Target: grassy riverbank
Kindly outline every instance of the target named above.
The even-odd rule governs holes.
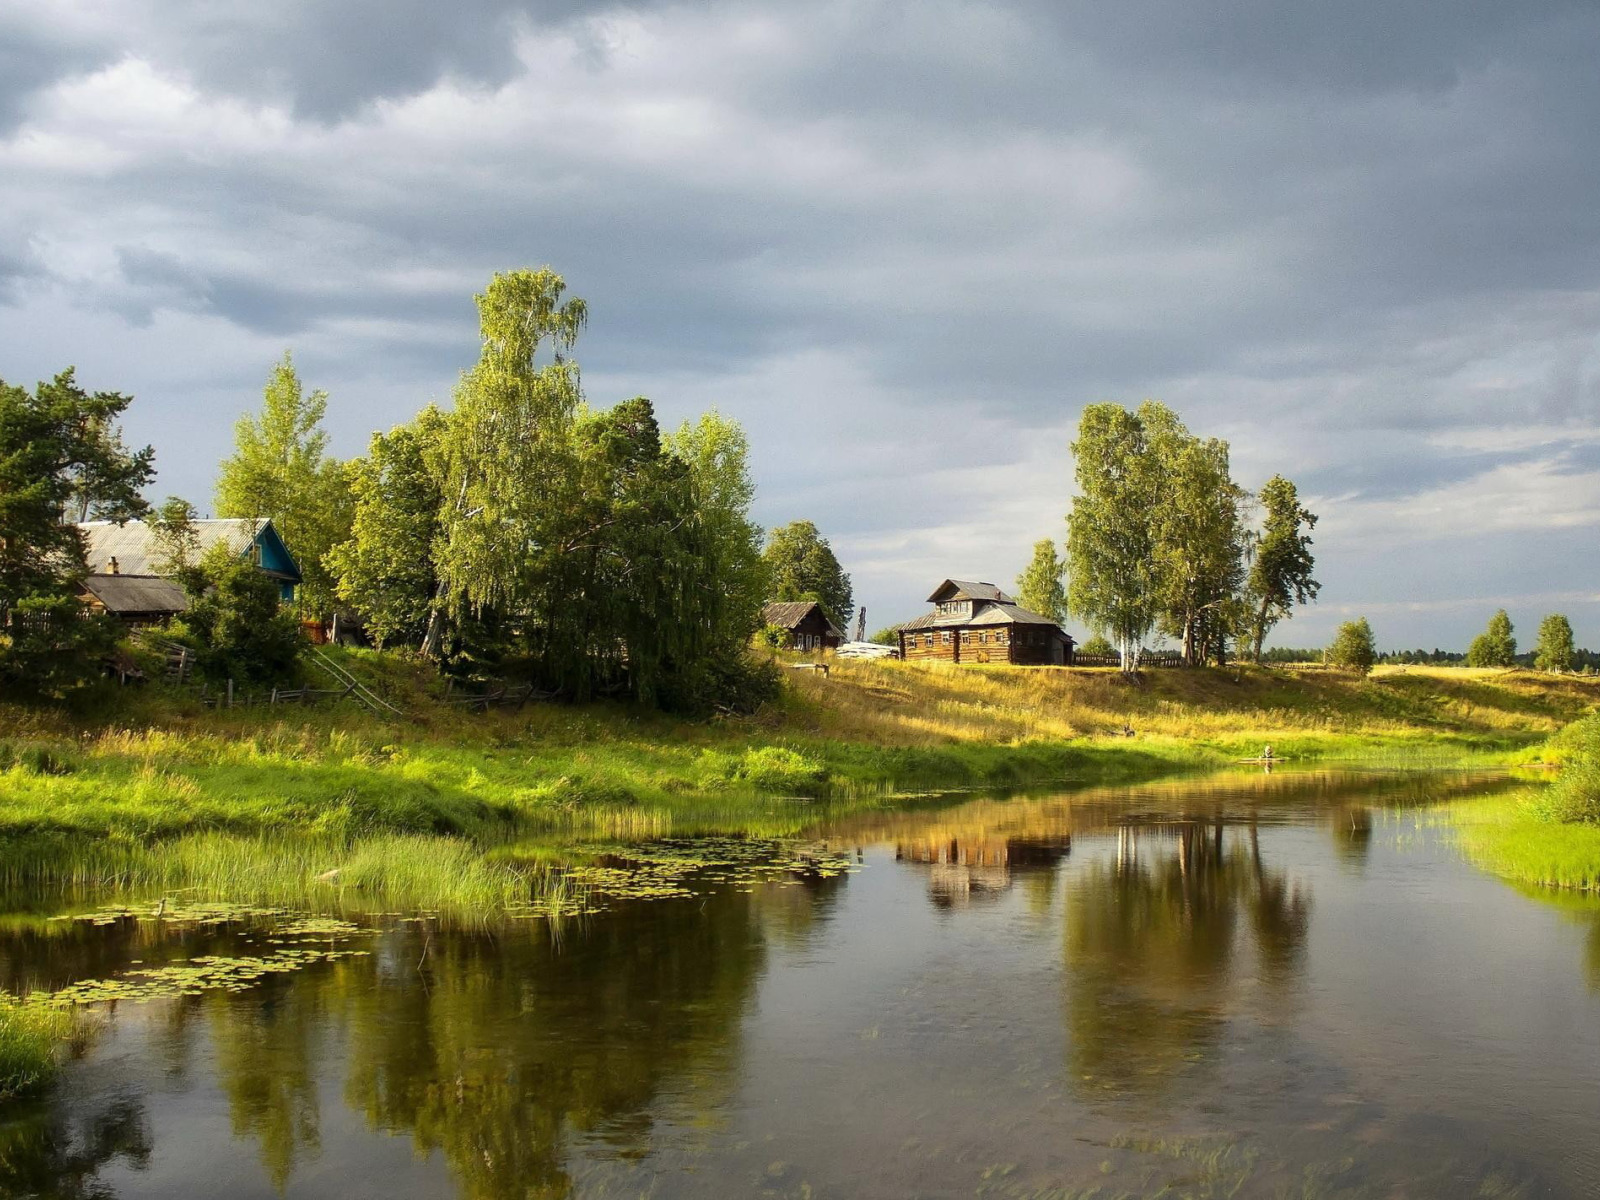
[[[1544,746],[1541,756],[1557,770],[1553,781],[1532,786],[1524,792],[1451,806],[1450,814],[1465,852],[1480,867],[1516,881],[1544,886],[1600,890],[1600,716],[1591,716],[1568,727]]]
[[[212,831],[252,834],[284,830],[338,838],[383,833],[502,835],[509,829],[583,836],[653,835],[736,820],[784,824],[784,796],[828,796],[841,803],[874,799],[894,789],[1010,785],[1065,779],[1130,780],[1221,765],[1272,744],[1276,754],[1300,760],[1340,758],[1414,765],[1516,761],[1600,700],[1600,682],[1523,672],[1392,670],[1369,678],[1252,669],[1150,672],[1133,684],[1112,671],[946,667],[896,663],[835,663],[830,674],[791,671],[782,700],[755,717],[693,724],[622,705],[531,705],[518,712],[471,713],[445,704],[434,675],[406,659],[345,651],[343,662],[408,715],[383,721],[351,704],[216,711],[202,707],[193,693],[159,684],[113,694],[77,714],[9,707],[0,711],[0,835],[143,840]]]

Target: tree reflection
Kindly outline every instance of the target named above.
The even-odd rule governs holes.
[[[119,1159],[138,1168],[147,1164],[152,1147],[143,1107],[138,1101],[119,1095],[85,1114],[80,1097],[69,1100],[59,1097],[10,1110],[0,1128],[0,1195],[49,1197],[53,1200],[110,1200],[116,1192],[99,1178],[104,1168]]]
[[[376,985],[353,989],[344,997],[352,1044],[345,1099],[379,1129],[410,1132],[418,1151],[443,1153],[470,1198],[566,1196],[572,1187],[564,1162],[575,1133],[610,1143],[618,1153],[642,1153],[650,1146],[653,1104],[669,1087],[692,1121],[717,1105],[731,1078],[740,1019],[766,955],[752,896],[726,893],[705,902],[642,903],[608,914],[575,937],[554,944],[544,936],[454,937],[433,943],[420,970],[423,936],[391,935],[375,961]]]
[[[1229,839],[1219,819],[1119,828],[1115,855],[1092,862],[1074,878],[1067,892],[1066,997],[1074,1075],[1086,1089],[1098,1093],[1161,1092],[1212,1059],[1230,1004],[1251,964],[1240,956],[1250,954],[1263,984],[1282,992],[1302,971],[1311,902],[1299,885],[1263,864],[1254,828]]]

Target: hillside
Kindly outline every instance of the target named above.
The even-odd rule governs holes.
[[[113,693],[104,709],[65,722],[59,710],[0,708],[0,832],[147,837],[207,830],[300,830],[339,836],[380,831],[468,833],[511,827],[578,834],[660,832],[735,814],[782,827],[804,816],[773,798],[803,795],[865,800],[895,789],[1126,779],[1218,766],[1273,745],[1276,754],[1299,761],[1338,757],[1403,766],[1534,757],[1538,743],[1600,702],[1600,680],[1521,673],[1397,668],[1367,679],[1255,669],[1150,672],[1133,683],[1108,670],[961,668],[894,662],[835,662],[830,672],[787,671],[784,697],[755,717],[691,723],[620,704],[530,704],[519,710],[472,712],[446,704],[438,677],[415,662],[366,652],[342,652],[341,663],[407,715],[384,720],[351,703],[219,710],[203,707],[194,691],[160,684]]]

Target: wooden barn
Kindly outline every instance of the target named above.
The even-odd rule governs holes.
[[[1069,665],[1073,662],[1075,642],[1053,619],[1023,608],[991,583],[947,579],[928,597],[934,611],[898,627],[901,658],[962,663],[1002,663],[1020,665]]]
[[[829,620],[819,603],[806,601],[768,603],[761,611],[764,625],[779,627],[787,633],[789,648],[807,651],[836,648],[844,641],[844,634]]]

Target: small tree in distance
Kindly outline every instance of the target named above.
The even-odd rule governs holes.
[[[1564,614],[1552,614],[1544,617],[1539,629],[1539,638],[1535,656],[1535,666],[1540,670],[1552,672],[1566,672],[1571,670],[1575,653],[1572,626]]]
[[[1328,664],[1338,669],[1353,670],[1364,676],[1370,673],[1377,657],[1372,628],[1365,617],[1345,623],[1338,628],[1334,641],[1327,651]]]
[[[1472,667],[1510,667],[1515,665],[1516,645],[1512,624],[1506,610],[1500,609],[1491,618],[1485,632],[1473,640],[1467,652],[1467,666]]]

